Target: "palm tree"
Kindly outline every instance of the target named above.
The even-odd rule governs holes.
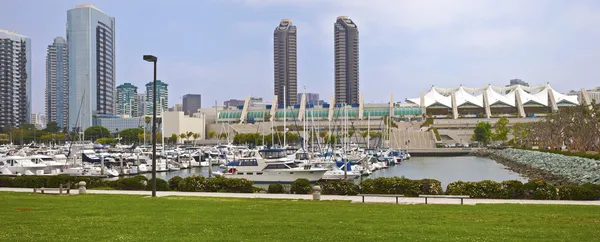
[[[189,142],[189,138],[190,140],[191,138],[192,137],[194,133],[190,131],[189,130],[186,134],[186,136]]]
[[[184,143],[184,139],[186,139],[187,135],[184,133],[180,133],[182,134],[179,134],[180,139],[181,137],[182,143]]]
[[[208,138],[211,139],[216,137],[217,135],[217,133],[213,130],[211,130],[208,134]]]
[[[146,126],[146,131],[147,129],[148,124],[152,121],[152,118],[149,116],[145,116],[144,119]]]
[[[201,135],[197,133],[193,133],[194,142],[194,146],[196,145],[196,141],[199,137],[200,138]]]

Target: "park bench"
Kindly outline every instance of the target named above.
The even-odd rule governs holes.
[[[463,205],[463,199],[468,199],[471,197],[467,195],[419,195],[419,197],[421,197],[425,198],[425,204],[428,204],[428,198],[441,198],[456,199],[460,199],[461,201],[461,205]]]
[[[359,194],[356,196],[361,196],[362,198],[362,202],[363,204],[365,202],[364,198],[367,197],[395,197],[396,199],[396,204],[398,204],[398,198],[400,197],[404,197],[404,195],[402,194]]]
[[[70,184],[68,184],[65,186],[62,185],[64,184],[59,184],[59,188],[43,188],[45,187],[39,188],[33,188],[33,192],[36,193],[39,191],[41,194],[45,194],[45,191],[57,191],[62,195],[64,190],[67,193],[65,194],[70,194]]]

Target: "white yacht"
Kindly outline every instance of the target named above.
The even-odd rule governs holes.
[[[16,174],[24,174],[28,175],[39,174],[44,174],[44,170],[48,167],[44,164],[37,164],[32,161],[30,157],[14,156],[8,156],[0,158],[0,169],[1,173]]]
[[[305,178],[312,182],[320,180],[328,169],[308,166],[299,167],[293,160],[288,159],[286,151],[282,149],[265,149],[258,151],[250,151],[247,157],[239,159],[228,164],[222,176],[229,178],[242,178],[254,181],[256,183],[290,183],[300,178]]]
[[[65,167],[67,165],[66,160],[56,160],[53,156],[45,155],[33,155],[28,158],[31,158],[32,162],[36,163],[37,164],[42,164],[46,165],[49,169],[61,169]]]

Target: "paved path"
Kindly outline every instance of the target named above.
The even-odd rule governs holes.
[[[176,191],[164,192],[158,191],[156,195],[160,197],[167,196],[211,197],[238,198],[282,199],[305,200],[312,200],[312,195],[277,194],[255,193],[218,193],[196,192],[174,192]],[[549,200],[519,200],[515,199],[511,200],[497,199],[464,199],[464,205],[487,204],[543,204],[566,205],[593,205],[600,206],[600,201],[571,201]],[[150,191],[133,191],[111,190],[87,190],[87,193],[92,194],[136,195],[151,195]],[[358,196],[348,196],[322,195],[321,200],[329,200],[348,201],[356,203],[362,203],[362,197]],[[396,199],[392,197],[365,197],[365,203],[395,203]],[[433,199],[429,198],[427,204],[460,204],[460,199],[445,199],[441,198]],[[425,204],[424,198],[419,198],[413,197],[411,198],[399,198],[398,202],[401,204]],[[0,188],[0,192],[26,192],[30,193],[34,190],[30,188]],[[70,194],[78,194],[78,189],[72,189]],[[57,192],[48,192],[51,193],[59,193]]]

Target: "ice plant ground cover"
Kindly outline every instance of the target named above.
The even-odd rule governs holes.
[[[131,195],[88,195],[66,196],[0,192],[0,216],[4,225],[0,237],[0,241],[105,241],[109,240],[140,241],[422,241],[426,240],[445,241],[514,241],[527,240],[550,241],[598,241],[597,232],[600,228],[600,206],[542,205],[510,205],[506,204],[488,205],[411,205],[351,203],[347,201],[314,201],[181,197],[165,197],[153,198]]]
[[[560,176],[579,184],[588,183],[600,184],[600,160],[591,159],[573,156],[568,156],[543,152],[514,149],[504,149],[491,151],[493,155],[535,168],[546,171],[552,174]]]

